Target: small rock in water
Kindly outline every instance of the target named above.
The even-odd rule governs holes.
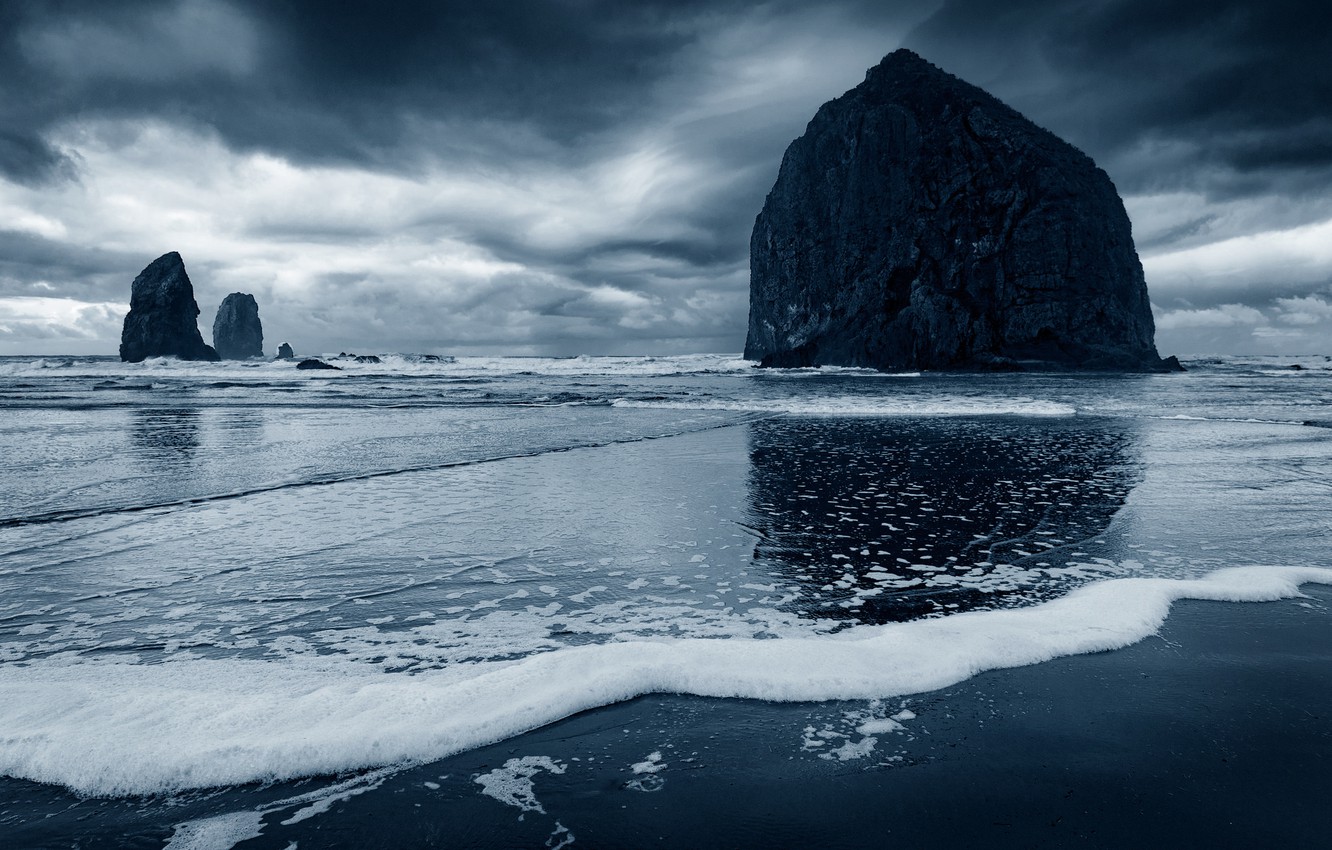
[[[286,360],[294,359],[294,351],[288,343],[284,342],[279,347],[277,351],[277,359]]]
[[[340,370],[340,367],[334,366],[314,358],[308,358],[298,363],[296,368],[302,370]]]

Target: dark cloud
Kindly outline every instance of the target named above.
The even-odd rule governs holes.
[[[346,161],[399,171],[434,155],[481,154],[492,148],[501,157],[517,154],[503,125],[520,123],[551,144],[526,153],[547,157],[649,108],[642,93],[671,69],[674,56],[722,6],[687,3],[637,4],[519,0],[491,3],[400,0],[389,4],[242,0],[237,2],[23,3],[8,9],[1,65],[10,79],[26,80],[26,92],[10,90],[4,123],[38,133],[71,116],[165,116],[214,128],[235,149],[262,149],[303,162]],[[461,138],[431,135],[431,128],[468,128]],[[14,146],[34,146],[33,135]],[[28,157],[40,159],[40,145]],[[419,147],[434,142],[439,151]]]
[[[936,62],[990,90],[1091,154],[1110,171],[1122,190],[1131,193],[1184,188],[1226,197],[1264,193],[1278,180],[1282,191],[1322,192],[1332,183],[1332,124],[1325,115],[1332,98],[1332,5],[1296,0],[1024,0],[1005,3],[998,15],[987,0],[951,0],[907,41]]]
[[[142,259],[138,255],[97,246],[83,246],[27,233],[21,233],[0,229],[0,296],[40,296],[52,292],[58,284],[61,295],[92,301],[104,300],[107,287],[118,285],[117,269],[132,265]],[[145,266],[151,257],[140,264]]]
[[[0,174],[26,185],[43,184],[59,179],[74,179],[76,172],[73,163],[65,156],[55,150],[37,135],[13,130],[0,130]]]

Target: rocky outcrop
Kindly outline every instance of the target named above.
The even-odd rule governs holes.
[[[238,292],[227,295],[219,307],[213,326],[213,345],[220,357],[229,360],[238,360],[264,356],[263,336],[257,303],[253,295]]]
[[[340,367],[329,364],[315,358],[309,358],[303,360],[297,364],[296,368],[300,370],[340,370]]]
[[[185,360],[218,360],[219,356],[213,348],[205,344],[197,326],[198,308],[191,283],[179,253],[171,252],[160,257],[144,269],[132,282],[130,310],[124,321],[119,352],[122,361],[139,362],[149,357],[172,356]]]
[[[294,359],[295,356],[294,351],[288,343],[284,342],[279,347],[277,351],[277,359],[287,360]]]
[[[788,147],[776,182],[756,220],[751,241],[751,301],[745,356],[768,366],[847,365],[891,370],[1068,368],[1143,371],[1179,367],[1158,357],[1145,281],[1122,202],[1108,176],[1081,152],[986,93],[948,74],[907,50],[898,50],[869,71],[863,84],[821,107],[803,135]]]

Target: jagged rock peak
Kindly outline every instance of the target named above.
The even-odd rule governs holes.
[[[788,147],[777,179],[756,221],[751,241],[751,304],[746,357],[770,366],[849,365],[888,369],[1048,368],[1154,370],[1178,365],[1157,356],[1145,282],[1124,207],[1110,179],[1086,155],[985,92],[945,72],[908,50],[897,50],[868,72],[863,83],[820,108],[803,135]]]
[[[236,292],[226,296],[219,308],[213,324],[213,345],[222,359],[237,360],[264,356],[263,336],[257,303],[253,295]]]
[[[119,353],[122,361],[139,362],[149,357],[172,356],[187,360],[219,360],[216,350],[204,343],[197,326],[198,308],[191,283],[180,255],[174,251],[163,255],[147,266],[132,282],[130,309],[124,322]]]

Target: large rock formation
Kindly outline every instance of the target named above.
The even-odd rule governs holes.
[[[1124,207],[1110,179],[1089,157],[983,91],[940,70],[908,50],[898,50],[868,72],[864,83],[821,107],[803,135],[787,148],[777,181],[756,221],[751,241],[751,304],[745,356],[769,366],[849,365],[887,369],[1052,368],[1156,370],[1179,366],[1158,356],[1145,282]]]
[[[197,326],[198,308],[191,283],[179,253],[171,252],[160,257],[143,270],[132,283],[131,306],[123,325],[120,356],[123,361],[139,362],[149,357],[173,356],[186,360],[219,360],[218,353],[204,342]]]
[[[259,316],[257,303],[252,294],[236,293],[228,294],[219,307],[213,326],[213,345],[221,358],[231,360],[245,359],[264,356],[262,327]]]

